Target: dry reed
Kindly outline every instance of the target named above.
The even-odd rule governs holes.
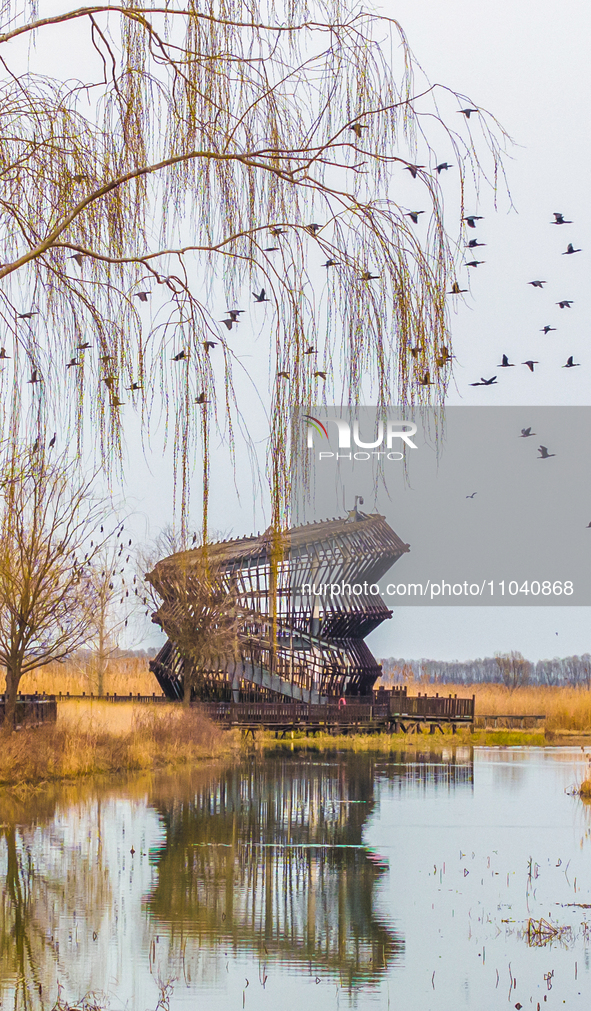
[[[23,694],[61,694],[82,695],[98,694],[98,676],[95,658],[91,655],[75,656],[65,663],[51,663],[23,676],[18,690]],[[104,678],[104,693],[124,695],[163,695],[156,679],[149,669],[149,659],[142,657],[118,657],[109,660]],[[3,672],[0,676],[0,694],[4,691],[5,678]]]
[[[137,770],[148,770],[172,766],[186,766],[198,761],[231,753],[239,746],[235,735],[229,734],[195,711],[167,706],[165,710],[152,712],[136,711],[129,728],[122,731],[107,730],[100,722],[96,725],[87,720],[74,723],[61,719],[57,724],[22,730],[3,739],[0,751],[0,784],[19,785],[98,774],[108,774]]]
[[[555,732],[564,731],[591,731],[591,692],[585,688],[576,688],[557,686],[525,686],[514,689],[509,689],[502,685],[488,683],[468,686],[452,686],[459,695],[475,695],[475,710],[477,715],[545,715],[545,729]]]

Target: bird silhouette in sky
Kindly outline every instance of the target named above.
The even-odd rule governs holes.
[[[556,225],[569,224],[574,222],[565,220],[563,214],[560,212],[553,212],[554,221],[550,223]]]
[[[465,263],[465,266],[470,267],[476,267],[486,262],[487,261],[482,261],[472,260],[474,261],[469,261]]]
[[[89,343],[89,342],[85,342],[76,346],[76,350],[83,351],[93,346]]]
[[[567,247],[566,251],[564,251],[562,255],[568,255],[576,253],[580,251],[582,251],[582,249],[575,249],[572,243],[569,243]]]
[[[304,226],[305,230],[314,235],[324,226],[322,226],[316,223],[311,223],[311,224]]]
[[[279,371],[277,375],[281,378],[288,380],[290,379],[290,375],[289,372],[283,371]]]
[[[326,262],[321,265],[328,269],[329,267],[338,265],[338,261],[337,261],[333,259],[328,259]]]
[[[379,279],[380,275],[373,275],[368,271],[363,271],[360,276],[360,279],[364,281],[368,281],[376,279]]]
[[[114,360],[114,356],[106,354],[107,355],[103,355],[99,356],[99,360],[103,363]]]
[[[309,346],[304,353],[304,355],[313,355],[317,354],[317,350],[313,347]]]
[[[131,391],[136,391],[141,389],[143,385],[139,382],[132,382],[131,386],[126,388],[126,390]]]
[[[38,311],[30,311],[23,313],[17,314],[17,319],[30,319],[34,316],[39,314]]]
[[[457,111],[462,114],[468,119],[470,118],[471,114],[479,112],[479,109],[468,107]]]
[[[6,351],[5,347],[1,347],[0,350],[0,360],[9,360],[11,356],[6,355]]]
[[[274,252],[279,250],[279,247],[273,246],[271,247],[264,247],[263,250],[265,252]]]
[[[410,172],[413,179],[416,179],[419,170],[426,167],[423,165],[419,165],[411,164],[405,166],[405,170]]]
[[[66,368],[68,369],[72,367],[79,366],[82,364],[81,362],[74,357],[73,356],[67,364],[66,363]]]
[[[358,123],[356,123],[349,126],[349,129],[354,132],[357,138],[360,139],[362,135],[362,131],[365,129],[369,129],[369,125]]]
[[[540,455],[537,459],[547,459],[556,455],[557,454],[549,453],[547,447],[541,445],[539,448]]]
[[[425,372],[423,378],[420,380],[418,380],[418,383],[423,386],[435,385],[431,382],[430,375],[429,371]]]
[[[455,294],[466,293],[468,289],[461,289],[458,282],[453,282],[451,290],[446,293],[449,294]]]
[[[118,397],[114,394],[111,398],[110,403],[111,406],[117,408],[124,405],[125,402],[120,401]]]
[[[217,342],[208,341],[204,341],[203,345],[206,351],[207,352],[217,346]]]
[[[522,363],[522,364],[527,366],[533,374],[535,364],[539,364],[539,362],[537,361],[532,360],[528,360],[523,362]]]
[[[274,226],[269,228],[269,232],[275,237],[282,235],[287,233],[287,229],[284,229],[278,226]]]
[[[438,174],[439,175],[442,171],[450,169],[452,166],[452,164],[445,162],[443,162],[435,166],[435,170]]]
[[[271,301],[265,296],[265,290],[263,287],[259,293],[252,292],[255,302],[259,303]]]
[[[456,357],[451,354],[449,350],[446,346],[442,346],[440,356],[436,358],[436,362],[439,367],[443,366],[450,363]]]
[[[68,257],[75,260],[77,264],[81,267],[84,259],[83,254],[82,254],[78,252]]]
[[[148,298],[151,293],[150,291],[143,291],[143,290],[134,294],[134,297],[136,297],[142,302],[147,302]]]
[[[421,352],[425,350],[423,346],[415,346],[410,349],[412,357],[416,359]]]
[[[237,322],[239,321],[239,316],[245,312],[245,310],[235,309],[231,309],[226,311],[229,318]]]
[[[497,383],[497,377],[493,376],[492,378],[488,379],[481,378],[480,382],[471,383],[470,386],[489,386]]]
[[[477,493],[478,492],[473,492],[472,494],[468,495],[466,495],[466,499],[473,499]]]
[[[104,382],[110,392],[112,392],[114,385],[117,380],[117,377],[113,375],[108,375],[110,376],[103,377],[102,381]]]
[[[549,325],[545,325],[541,330],[540,332],[542,332],[547,335],[549,332],[557,330]]]
[[[506,354],[502,354],[502,363],[498,366],[496,367],[515,367],[515,363],[510,363]]]
[[[204,392],[203,392],[199,394],[195,400],[195,403],[201,405],[206,404],[210,402],[206,397]]]
[[[186,351],[183,349],[172,358],[171,360],[177,362],[183,360],[184,360],[188,357]]]
[[[233,326],[238,324],[239,320],[231,318],[230,318],[219,321],[219,322],[224,324],[227,328],[229,330],[231,330]]]
[[[464,216],[463,220],[465,221],[470,228],[476,228],[476,221],[483,220],[483,216],[473,215],[467,215],[469,216]]]
[[[485,246],[487,244],[480,242],[475,238],[470,240],[464,247],[472,249]]]
[[[536,434],[531,431],[531,427],[527,427],[529,428],[524,428],[521,430],[521,434],[519,437],[523,438],[527,438],[533,436]]]
[[[405,216],[410,217],[412,221],[416,224],[418,224],[418,216],[425,212],[421,210],[417,210],[415,211],[406,212]]]
[[[324,380],[326,380],[327,376],[327,373],[323,371],[315,371],[314,373],[314,377],[318,377]]]
[[[56,442],[57,433],[55,431],[49,443],[49,444],[48,448],[51,449],[55,446]]]
[[[547,283],[547,281],[543,280],[533,280],[535,281],[526,282],[529,284],[533,286],[533,287],[542,288],[545,283]]]
[[[573,355],[569,356],[566,363],[563,367],[565,368],[569,368],[576,367],[580,366],[580,363],[574,363],[573,359]]]
[[[562,300],[556,303],[561,309],[562,309],[571,307],[573,303],[573,300]]]

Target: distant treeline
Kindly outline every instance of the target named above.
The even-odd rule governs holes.
[[[109,651],[108,656],[108,660],[113,660],[131,658],[143,658],[150,659],[156,656],[162,646],[160,646],[138,649],[125,649],[115,648]],[[84,661],[94,658],[96,654],[95,651],[87,649],[81,649],[76,651],[75,658]]]
[[[527,684],[591,688],[591,654],[543,660],[534,663],[525,659],[518,651],[464,662],[454,661],[438,661],[429,659],[409,660],[390,658],[379,660],[383,668],[382,680],[387,684],[393,684],[414,681],[421,683],[452,684],[501,683],[509,687],[516,687]]]

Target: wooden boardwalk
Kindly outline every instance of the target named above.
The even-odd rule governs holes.
[[[459,726],[473,727],[475,723],[475,698],[458,698],[455,694],[446,696],[421,694],[409,697],[405,686],[389,690],[380,689],[367,697],[332,698],[320,704],[287,701],[273,702],[249,701],[192,701],[191,707],[226,728],[239,728],[253,737],[257,730],[274,731],[277,737],[284,737],[288,732],[297,731],[334,734],[421,732],[428,728],[430,733],[450,727],[453,734]],[[113,694],[100,697],[92,694],[74,695],[66,694],[55,696],[30,695],[18,697],[17,723],[37,724],[56,720],[58,702],[88,700],[112,703],[160,704],[176,706],[182,704],[157,695],[150,696]],[[3,717],[3,699],[0,695],[0,722]]]
[[[373,701],[349,699],[343,705],[333,701],[324,704],[243,702],[193,702],[193,706],[209,718],[229,728],[239,728],[254,735],[257,730],[274,731],[277,737],[284,737],[290,731],[337,734],[395,732],[418,732],[427,727],[431,733],[449,726],[454,734],[459,726],[474,726],[474,698],[427,696],[408,697],[404,691],[388,693],[376,693]]]
[[[510,714],[494,714],[490,715],[480,714],[475,719],[477,728],[506,729],[526,729],[539,728],[546,718],[546,714],[526,714],[522,715]]]
[[[15,727],[28,726],[38,726],[45,723],[57,721],[57,704],[54,696],[23,695],[19,694],[17,698],[15,717]],[[5,696],[0,694],[0,725],[4,723],[5,705]]]

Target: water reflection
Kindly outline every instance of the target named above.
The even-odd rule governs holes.
[[[331,969],[350,983],[379,974],[402,948],[402,941],[374,916],[374,887],[385,868],[378,858],[363,846],[362,828],[374,805],[372,763],[352,758],[329,762],[281,757],[252,762],[248,767],[229,769],[199,786],[191,798],[153,798],[166,826],[166,843],[158,857],[158,886],[146,904],[150,915],[169,925],[171,936],[193,937],[200,946],[214,937],[233,947],[250,948],[269,960],[305,963],[317,970]]]
[[[473,786],[472,762],[470,757],[392,754],[386,758],[352,754],[306,757],[285,753],[266,758],[256,755],[233,766],[214,764],[183,773],[137,778],[115,785],[88,784],[46,792],[22,804],[0,797],[0,871],[3,881],[0,933],[0,998],[17,1009],[51,1007],[60,981],[67,999],[77,999],[90,990],[108,992],[139,1007],[156,1006],[156,979],[176,977],[190,989],[216,983],[228,959],[240,952],[258,960],[261,983],[270,964],[333,978],[348,987],[377,985],[389,966],[397,964],[404,952],[404,940],[393,927],[394,909],[386,920],[376,912],[376,895],[388,869],[382,857],[364,844],[364,834],[377,806],[383,781],[403,792]]]

